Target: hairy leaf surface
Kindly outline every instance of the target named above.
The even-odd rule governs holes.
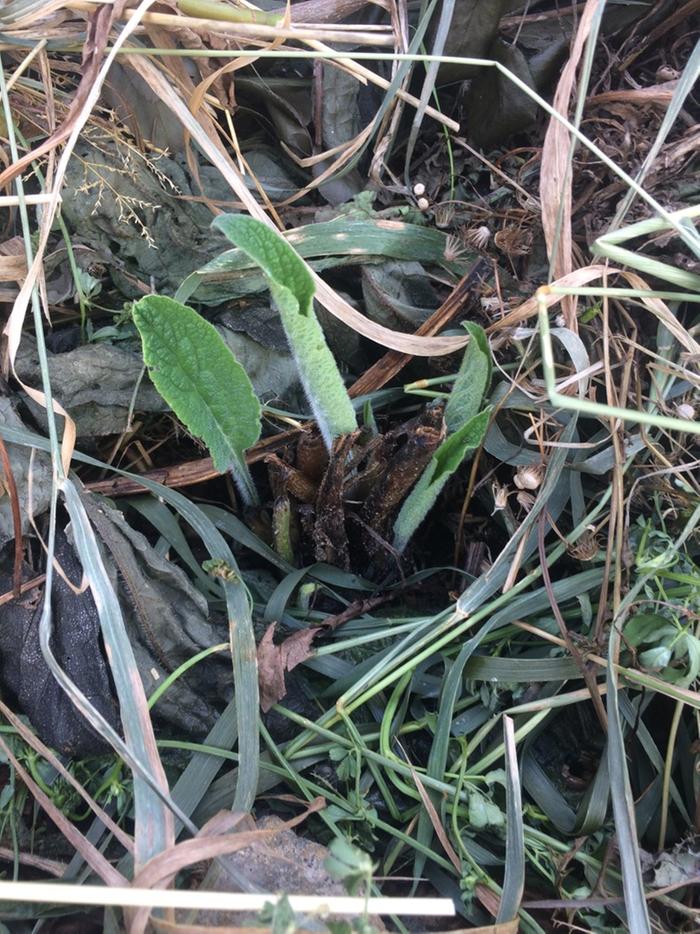
[[[301,381],[326,445],[330,447],[334,438],[357,429],[357,424],[354,410],[336,363],[313,311],[314,282],[304,263],[292,247],[278,234],[259,221],[245,215],[221,215],[215,219],[213,226],[221,231],[237,246],[260,266],[267,280],[273,300],[278,309],[299,373]]]
[[[232,470],[242,492],[248,501],[255,501],[256,495],[244,458],[244,451],[258,440],[261,430],[260,405],[247,375],[214,327],[193,310],[167,297],[151,295],[139,300],[134,307],[133,317],[142,339],[144,360],[154,385],[179,418],[193,434],[208,446],[215,468],[222,472]]]

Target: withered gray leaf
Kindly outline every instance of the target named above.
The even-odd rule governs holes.
[[[223,621],[218,628],[210,621],[206,601],[193,586],[183,571],[156,551],[143,534],[131,528],[121,513],[96,494],[84,493],[82,498],[89,517],[111,560],[117,579],[117,589],[127,629],[147,695],[151,693],[170,672],[203,649],[228,640],[228,631]],[[232,677],[230,659],[225,656],[207,658],[195,667],[192,672],[177,679],[159,701],[155,710],[158,715],[189,733],[199,735],[212,725],[216,715],[214,700],[226,701],[232,694]]]
[[[26,592],[19,600],[0,606],[0,681],[4,691],[10,691],[17,698],[17,708],[28,716],[41,739],[48,745],[67,755],[88,755],[106,751],[107,745],[92,729],[54,678],[41,652],[39,640],[39,625],[43,603],[42,588]],[[119,719],[108,670],[101,648],[99,618],[89,588],[76,594],[59,575],[55,575],[51,601],[53,622],[52,650],[59,664],[92,704],[116,729]],[[63,530],[56,533],[55,558],[69,579],[79,588],[83,570]],[[11,590],[11,578],[0,574],[0,591]],[[23,576],[25,580],[37,575],[35,570],[25,567]]]

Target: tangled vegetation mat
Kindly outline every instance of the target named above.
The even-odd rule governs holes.
[[[700,677],[698,233],[698,0],[556,3],[549,0],[304,0],[287,5],[226,0],[10,0],[0,3],[2,183],[0,398],[0,932],[382,931],[696,931],[700,926]]]

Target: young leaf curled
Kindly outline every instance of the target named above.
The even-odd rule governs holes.
[[[492,362],[487,338],[483,329],[472,321],[464,324],[471,336],[445,409],[445,421],[449,435],[439,447],[417,483],[403,504],[394,524],[394,547],[400,552],[404,551],[410,539],[428,514],[448,480],[469,453],[479,447],[488,427],[491,409],[480,410],[484,396],[489,389],[492,372]]]
[[[283,237],[261,222],[246,215],[219,215],[212,224],[255,262],[260,266],[268,282],[272,298],[280,313],[281,320],[300,375],[301,382],[326,445],[330,448],[334,438],[357,429],[356,415],[336,363],[313,311],[314,282],[305,263]]]
[[[480,409],[482,400],[489,388],[492,374],[492,361],[487,337],[483,329],[477,323],[467,322],[465,326],[470,336],[470,341],[464,354],[460,368],[445,408],[445,422],[449,433],[455,432],[472,418]]]
[[[473,417],[457,431],[446,439],[436,452],[415,486],[403,504],[394,524],[394,548],[402,553],[412,536],[429,513],[448,480],[469,453],[479,447],[487,430],[491,409],[485,409]]]
[[[142,340],[144,360],[156,389],[191,433],[207,445],[216,469],[222,472],[231,470],[246,504],[257,502],[257,495],[244,458],[245,451],[259,439],[261,428],[261,409],[249,378],[214,327],[193,310],[165,296],[148,295],[134,305],[133,318]]]

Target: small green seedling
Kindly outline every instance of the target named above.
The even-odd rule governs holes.
[[[216,469],[223,473],[230,470],[247,505],[257,504],[258,496],[245,460],[245,451],[258,440],[261,430],[261,409],[248,375],[229,349],[215,328],[192,309],[164,296],[150,295],[139,300],[133,308],[133,318],[142,340],[144,360],[156,389],[191,433],[207,445]]]
[[[369,855],[343,838],[336,838],[329,844],[329,855],[324,862],[325,868],[334,880],[342,882],[351,896],[361,894],[368,895],[372,881],[373,867],[372,861]]]
[[[272,298],[280,313],[281,320],[300,375],[301,382],[326,445],[330,449],[334,438],[357,429],[356,416],[338,368],[313,311],[314,281],[306,265],[284,238],[263,223],[245,215],[220,215],[213,223],[226,237],[260,266],[268,282]]]
[[[405,501],[394,524],[394,548],[400,552],[404,551],[410,539],[429,513],[448,480],[468,455],[479,447],[487,431],[490,415],[490,408],[479,411],[484,396],[490,385],[492,370],[492,362],[487,339],[483,329],[473,323],[468,323],[466,327],[470,335],[470,340],[445,410],[445,419],[449,435],[437,450],[415,486]]]

